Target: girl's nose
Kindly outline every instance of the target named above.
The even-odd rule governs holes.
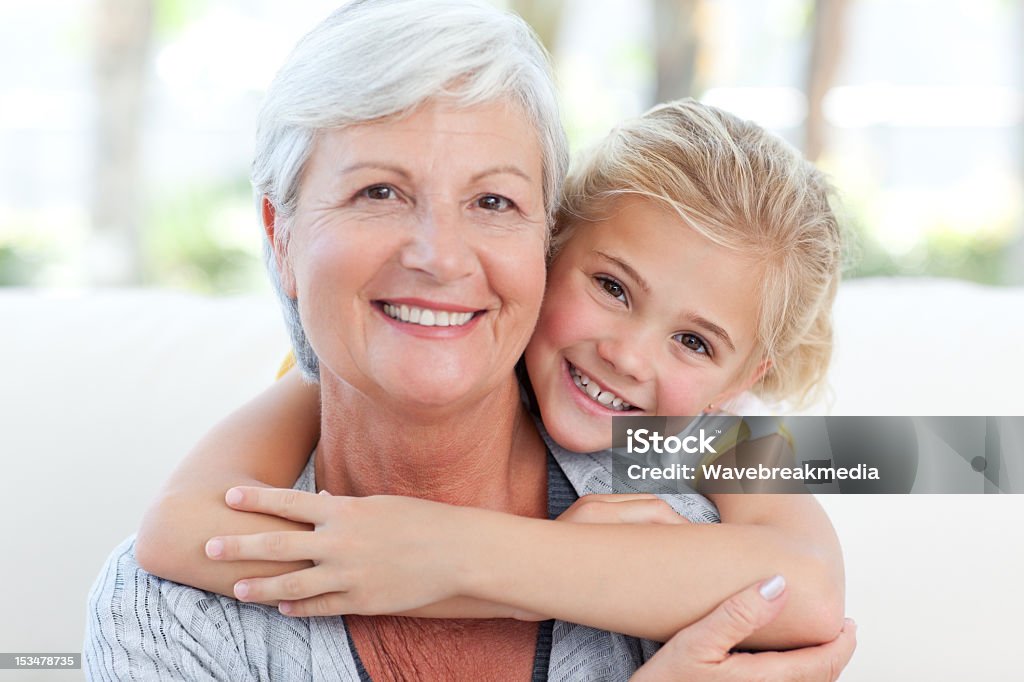
[[[649,381],[653,375],[652,366],[653,348],[647,348],[642,334],[637,334],[625,329],[621,332],[607,337],[597,343],[597,353],[616,373],[639,383]]]

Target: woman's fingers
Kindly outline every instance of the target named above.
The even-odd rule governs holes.
[[[245,486],[237,486],[228,490],[225,495],[225,502],[234,509],[269,514],[295,521],[316,524],[323,522],[328,513],[327,506],[338,499],[330,496],[319,496],[315,494],[296,490]]]
[[[320,595],[327,589],[322,572],[315,567],[283,574],[279,576],[263,578],[249,578],[237,582],[234,587],[234,594],[238,600],[256,602],[271,602],[285,600],[295,600],[306,599]]]
[[[217,560],[250,560],[289,561],[316,560],[315,550],[312,544],[314,534],[310,531],[280,531],[245,535],[221,536],[213,538],[206,543],[205,550],[208,557]]]

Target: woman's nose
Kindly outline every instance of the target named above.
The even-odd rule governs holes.
[[[597,342],[597,352],[600,358],[604,361],[618,374],[637,382],[645,382],[650,380],[653,375],[652,366],[653,348],[646,348],[644,335],[627,329],[623,329]]]
[[[413,229],[413,235],[402,251],[401,264],[406,268],[423,272],[440,282],[454,281],[470,275],[479,267],[479,261],[471,243],[467,239],[469,226],[463,224],[457,210],[437,208],[421,213]]]

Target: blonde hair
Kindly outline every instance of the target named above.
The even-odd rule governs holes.
[[[816,398],[822,389],[832,353],[833,337],[831,310],[841,275],[841,235],[829,201],[832,190],[825,176],[788,144],[756,125],[715,108],[687,99],[659,105],[638,118],[622,123],[580,161],[567,180],[552,245],[556,251],[582,222],[600,220],[615,196],[639,195],[672,207],[687,225],[711,242],[756,259],[762,266],[756,348],[741,376],[750,376],[764,360],[771,364],[752,391],[766,400],[787,401],[797,408]]]

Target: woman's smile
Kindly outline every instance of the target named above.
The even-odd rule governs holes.
[[[375,305],[394,328],[402,332],[425,338],[459,338],[476,328],[488,310],[450,303],[438,302],[426,302],[421,299],[395,298],[376,302]]]
[[[404,118],[354,126],[322,134],[309,160],[285,261],[290,265],[305,330],[328,380],[338,379],[361,394],[394,404],[400,412],[466,409],[494,390],[498,381],[508,382],[534,325],[543,293],[545,218],[538,143],[527,119],[514,107],[501,102],[465,107],[432,101]]]

